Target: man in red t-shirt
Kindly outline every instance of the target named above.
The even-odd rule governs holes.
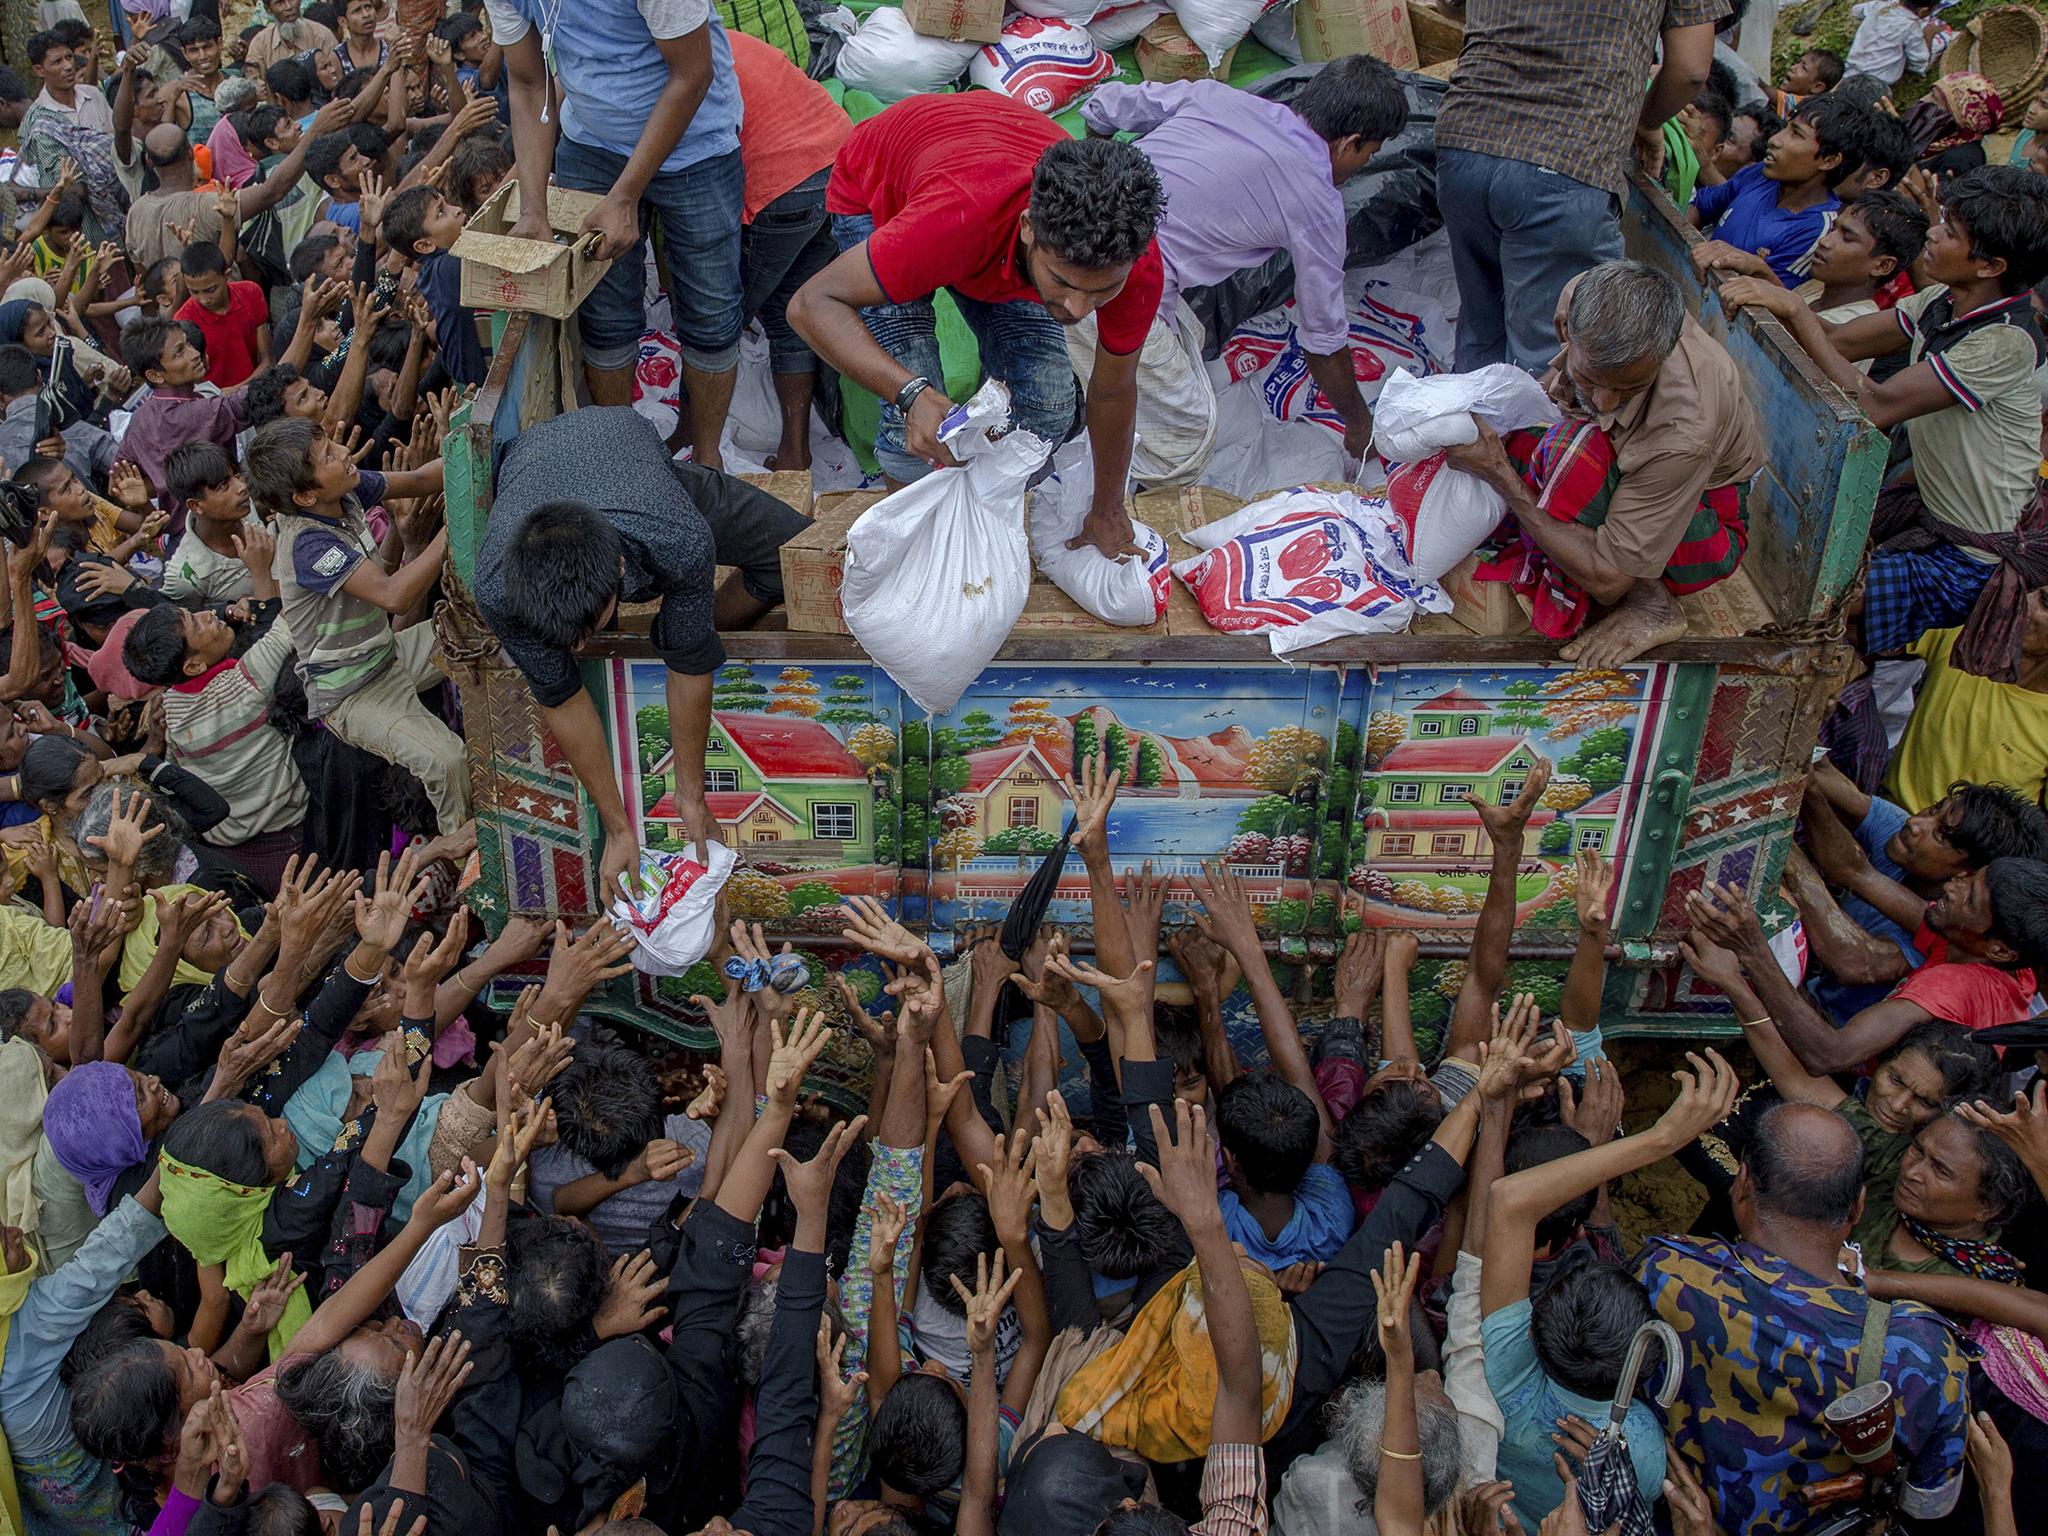
[[[1951,878],[1927,907],[1913,942],[1927,960],[1880,1001],[1863,1009],[1838,1028],[1785,973],[1769,950],[1753,906],[1738,893],[1718,884],[1688,899],[1696,934],[1735,952],[1746,980],[1805,1069],[1814,1074],[1853,1073],[1860,1064],[1881,1055],[1918,1025],[1939,1018],[1973,1030],[2023,1020],[2030,1015],[2037,990],[2036,976],[2048,971],[2048,863],[2006,856]]]
[[[196,242],[185,247],[179,259],[190,298],[173,314],[176,321],[196,323],[204,333],[208,381],[224,391],[240,385],[271,360],[267,300],[260,284],[229,279],[227,258],[219,246],[210,242]]]
[[[1095,314],[1099,338],[1085,397],[1095,479],[1093,502],[1075,546],[1090,545],[1105,554],[1139,553],[1126,504],[1140,353],[1159,303],[1164,273],[1153,235],[1163,202],[1158,177],[1140,150],[1111,140],[1076,141],[1038,112],[995,92],[910,97],[855,127],[834,161],[826,202],[841,255],[800,289],[788,306],[789,321],[820,356],[883,402],[875,455],[890,483],[899,486],[952,461],[937,433],[953,402],[945,396],[931,295],[945,287],[978,340],[984,372],[1010,387],[1014,423],[1056,444],[1071,435],[1078,388],[1063,331]]]

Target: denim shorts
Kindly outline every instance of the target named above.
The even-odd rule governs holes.
[[[989,303],[948,290],[978,343],[984,376],[1002,380],[1011,389],[1012,425],[1024,428],[1056,445],[1071,436],[1079,414],[1080,390],[1068,353],[1065,329],[1036,299]],[[931,298],[864,309],[861,314],[875,340],[900,364],[940,385],[944,377]],[[878,465],[888,478],[907,483],[930,473],[930,465],[907,452],[903,416],[890,401],[882,401],[875,453]],[[874,232],[871,215],[833,215],[833,235],[841,252],[863,242]]]
[[[655,174],[643,192],[639,210],[641,241],[617,259],[579,309],[578,318],[586,363],[602,370],[633,366],[646,322],[643,300],[645,239],[650,227],[658,230],[685,365],[712,374],[735,367],[742,324],[741,239],[744,181],[741,155],[738,149],[673,172]],[[608,192],[626,166],[627,157],[561,137],[553,161],[555,182],[568,190]]]

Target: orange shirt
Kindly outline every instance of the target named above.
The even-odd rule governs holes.
[[[740,144],[745,174],[743,221],[750,224],[762,209],[831,164],[852,126],[845,112],[819,83],[809,78],[781,50],[735,29],[726,32],[744,107]]]

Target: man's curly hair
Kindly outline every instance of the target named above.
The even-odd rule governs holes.
[[[1104,139],[1065,140],[1048,148],[1035,167],[1028,211],[1035,237],[1060,259],[1085,268],[1100,270],[1134,263],[1152,240],[1165,200],[1156,171],[1143,153],[1130,144]]]

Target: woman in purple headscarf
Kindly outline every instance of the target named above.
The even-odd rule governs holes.
[[[151,1148],[180,1110],[180,1100],[157,1079],[113,1062],[97,1061],[74,1067],[51,1091],[43,1115],[44,1134],[59,1164],[82,1184],[95,1215],[104,1216],[125,1192],[124,1183],[139,1187],[148,1177]]]

